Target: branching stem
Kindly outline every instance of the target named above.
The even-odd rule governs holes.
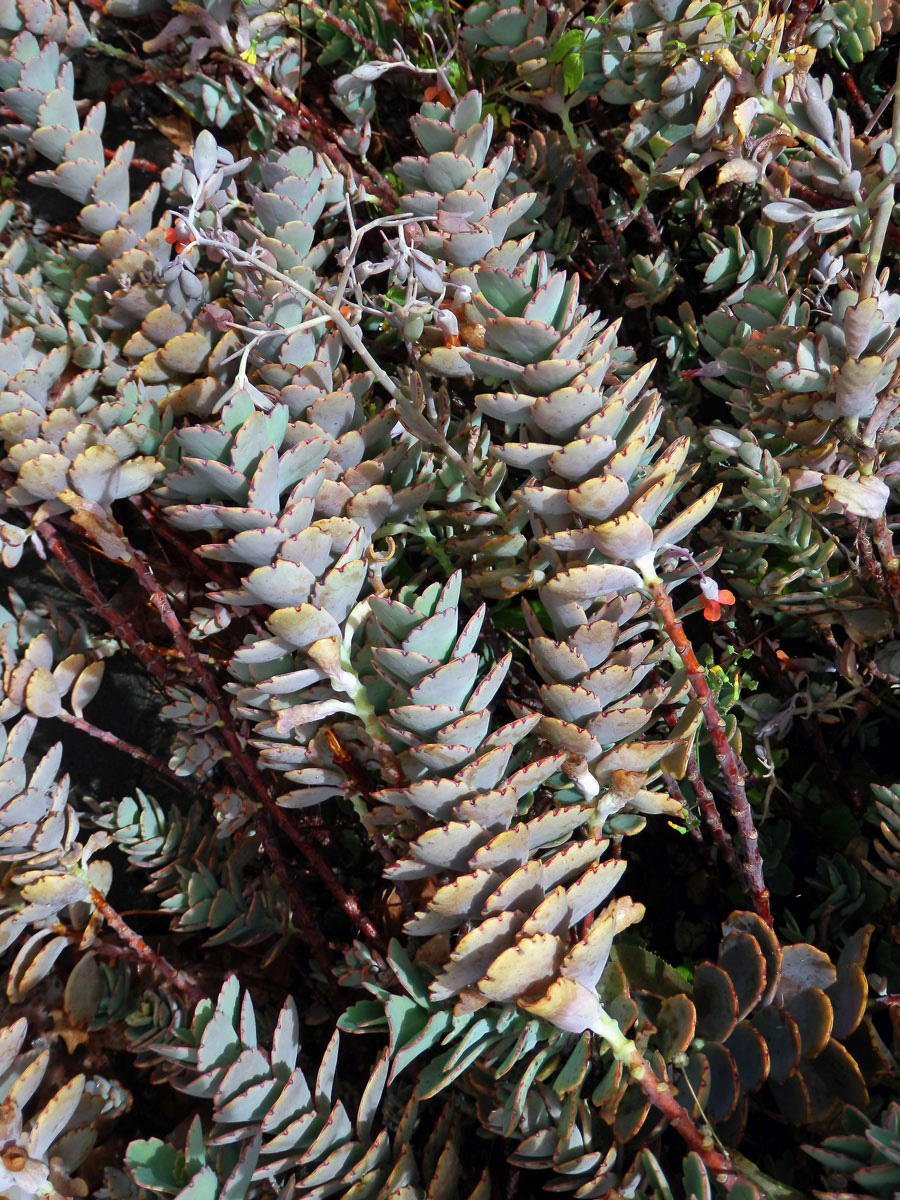
[[[36,529],[43,542],[62,565],[78,587],[85,599],[90,602],[95,612],[105,620],[116,637],[131,650],[153,678],[165,688],[174,683],[174,678],[164,661],[149,644],[138,634],[129,620],[106,598],[94,579],[78,562],[58,530],[47,520],[38,524]]]
[[[132,549],[133,559],[131,566],[154,607],[171,633],[176,645],[209,700],[215,708],[222,724],[222,735],[235,762],[258,800],[271,814],[360,931],[378,944],[381,940],[376,928],[363,913],[356,898],[346,891],[317,849],[308,842],[292,823],[286,811],[278,806],[238,733],[229,708],[215,679],[201,659],[180,622],[163,590],[157,582],[141,554]],[[301,927],[313,946],[324,968],[330,973],[331,961],[325,941],[305,903],[301,901],[302,911],[296,914]]]
[[[724,827],[713,794],[707,786],[695,757],[691,754],[686,765],[685,774],[693,789],[703,818],[707,825],[715,845],[737,882],[743,886],[745,874],[744,868],[737,853],[732,839]],[[674,728],[678,719],[675,712],[669,711],[665,713],[665,719],[670,728]]]
[[[163,590],[153,576],[143,556],[131,548],[130,566],[171,634],[180,653],[216,710],[222,725],[221,731],[234,763],[259,801],[290,839],[360,931],[376,945],[383,943],[378,930],[362,911],[357,899],[343,887],[319,851],[308,842],[273,798],[241,739],[220,689],[180,622]],[[97,613],[104,618],[118,638],[130,648],[158,682],[166,688],[173,682],[166,664],[136,632],[131,624],[105,597],[93,578],[79,564],[58,532],[48,520],[36,526],[41,538],[66,569]],[[331,957],[325,940],[305,902],[295,890],[294,896],[301,906],[295,913],[297,927],[309,942],[327,975],[332,969]],[[268,854],[274,853],[272,839],[263,834]]]

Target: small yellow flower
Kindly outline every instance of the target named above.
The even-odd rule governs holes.
[[[254,41],[247,49],[241,52],[240,58],[252,66],[257,64],[256,42]]]

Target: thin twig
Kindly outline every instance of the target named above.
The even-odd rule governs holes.
[[[745,875],[744,869],[730,836],[724,827],[713,795],[706,783],[696,760],[693,755],[688,758],[685,774],[693,789],[704,820],[709,830],[715,845],[737,882],[743,886]],[[665,718],[670,727],[676,723],[669,718],[675,717],[675,713],[667,713]]]
[[[713,840],[723,859],[738,883],[743,884],[744,878],[744,870],[731,838],[724,828],[713,796],[704,779],[697,761],[692,756],[687,763],[686,775],[695,793],[704,818],[710,830]]]
[[[854,532],[854,543],[858,553],[863,577],[872,580],[883,594],[887,595],[884,574],[880,564],[875,557],[872,541],[859,518],[848,512],[844,515]]]
[[[291,904],[293,914],[303,914],[304,924],[297,927],[297,932],[312,948],[320,964],[325,968],[324,975],[337,1010],[341,1011],[342,1005],[338,1000],[338,986],[325,938],[312,919],[304,899],[300,893],[279,845],[273,827],[270,812],[266,810],[259,810],[259,832],[261,841],[279,882]]]
[[[129,563],[172,636],[183,657],[216,710],[222,723],[222,735],[231,753],[231,759],[257,797],[291,840],[364,936],[380,945],[382,940],[375,925],[364,915],[356,898],[344,889],[322,856],[293,825],[286,811],[277,805],[237,732],[229,709],[215,680],[187,635],[161,587],[157,583],[143,556],[132,549]],[[42,522],[36,529],[47,546],[63,565],[99,615],[104,618],[121,641],[131,649],[156,680],[166,688],[174,682],[165,663],[136,632],[129,621],[108,601],[91,576],[81,567],[56,529],[48,522]],[[301,899],[301,909],[295,913],[298,930],[303,931],[327,973],[332,969],[326,944],[308,907]],[[271,858],[273,848],[270,841],[265,847]]]
[[[686,812],[688,811],[688,803],[678,781],[670,775],[663,772],[662,781],[670,797],[681,805],[682,809]],[[692,819],[688,827],[690,835],[701,847],[708,850],[703,841],[702,831],[698,822]]]
[[[898,625],[900,625],[900,561],[895,550],[891,532],[884,514],[874,521],[874,539],[884,573],[884,583],[893,606]]]
[[[291,100],[285,96],[255,67],[240,58],[228,57],[226,61],[231,68],[239,69],[258,86],[277,108],[296,120],[298,133],[301,126],[305,127],[317,148],[349,171],[355,184],[359,184],[359,172],[365,175],[381,202],[386,212],[395,213],[399,203],[398,195],[392,186],[368,160],[360,164],[359,170],[355,169],[335,139],[334,132],[320,116],[301,101]]]
[[[94,579],[77,561],[59,532],[49,521],[38,523],[36,530],[43,542],[63,566],[78,587],[85,599],[89,601],[96,613],[105,620],[120,642],[131,650],[155,680],[165,688],[175,683],[175,679],[164,661],[136,631],[130,621],[106,598]]]
[[[740,1181],[741,1177],[729,1157],[716,1147],[709,1136],[702,1133],[684,1107],[679,1103],[670,1084],[659,1079],[633,1042],[629,1042],[630,1049],[623,1060],[629,1071],[632,1079],[637,1082],[653,1106],[663,1113],[670,1125],[682,1138],[691,1151],[696,1152],[717,1176],[724,1177],[723,1182],[733,1184]]]
[[[850,71],[843,70],[838,72],[840,79],[851,98],[867,121],[873,121],[873,111],[860,90],[860,89]]]
[[[690,1115],[677,1099],[671,1081],[659,1079],[636,1044],[622,1030],[616,1020],[599,1001],[594,991],[571,979],[561,976],[554,982],[541,1000],[523,1005],[530,1012],[572,1032],[588,1029],[596,1034],[628,1072],[630,1079],[637,1083],[650,1101],[668,1120],[671,1126],[683,1139],[726,1184],[738,1182],[739,1175],[729,1156],[718,1149],[712,1137],[701,1132]]]
[[[122,939],[146,964],[185,994],[195,1005],[205,998],[203,992],[181,972],[175,968],[163,957],[151,949],[144,939],[129,926],[98,889],[91,887],[90,892],[93,905]]]
[[[628,267],[619,249],[616,237],[607,220],[597,192],[593,177],[585,160],[582,146],[578,145],[573,148],[581,178],[587,193],[590,206],[600,231],[609,251],[611,259],[617,270],[627,277]]]
[[[743,869],[730,836],[724,828],[714,797],[704,781],[696,759],[693,754],[689,756],[685,771],[687,777],[692,786],[703,817],[709,829],[716,846],[739,883],[743,884]],[[664,718],[670,729],[674,729],[678,722],[678,715],[670,706],[664,710]],[[653,678],[661,681],[658,671],[653,671]],[[683,799],[680,788],[677,796]],[[672,792],[667,782],[667,790]]]
[[[162,777],[181,786],[198,787],[196,778],[188,778],[179,775],[164,762],[156,758],[140,747],[126,741],[114,733],[100,728],[83,718],[75,716],[63,709],[55,714],[55,718],[75,729],[118,750],[142,763]]]
[[[726,782],[732,811],[742,842],[744,863],[741,878],[757,913],[771,926],[773,922],[769,893],[764,881],[763,867],[753,815],[746,793],[743,764],[729,742],[724,721],[718,709],[704,671],[678,618],[662,580],[649,574],[645,576],[645,584],[653,599],[664,628],[684,664],[693,693],[701,706],[707,730]]]
[[[247,751],[217,682],[201,659],[171,606],[167,596],[155,579],[142,554],[132,548],[132,568],[154,607],[173,636],[174,641],[207,697],[215,708],[222,724],[222,735],[235,762],[260,803],[268,810],[357,927],[367,937],[379,945],[382,940],[374,924],[364,915],[356,898],[344,888],[318,850],[309,843],[291,822],[286,811],[279,806],[267,787],[257,766]],[[324,941],[318,933],[311,914],[304,904],[299,919],[318,945],[320,953],[324,951]],[[326,952],[325,961],[331,964]]]

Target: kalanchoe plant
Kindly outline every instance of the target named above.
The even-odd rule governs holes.
[[[0,1192],[14,1200],[47,1197],[358,1200],[514,1195],[520,1178],[583,1198],[887,1194],[895,1184],[898,960],[891,902],[898,880],[898,805],[888,729],[897,712],[900,565],[895,550],[900,302],[892,289],[900,115],[890,6],[637,0],[582,7],[545,0],[483,0],[452,13],[436,4],[167,4],[10,0],[0,8],[0,92],[10,168],[0,209],[0,552],[10,597],[0,614],[0,943],[5,1004],[0,1041]],[[143,139],[145,113],[170,145]]]

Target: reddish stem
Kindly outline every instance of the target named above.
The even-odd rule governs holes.
[[[222,724],[222,734],[234,760],[261,804],[268,810],[361,932],[379,945],[381,938],[375,926],[363,913],[356,898],[345,890],[318,850],[309,843],[295,827],[288,816],[271,795],[256,764],[248,753],[234,723],[231,712],[214,677],[202,661],[180,622],[163,590],[156,581],[142,554],[132,548],[132,560],[130,564],[164,623],[171,633],[176,645],[207,697],[215,708]],[[304,904],[301,916],[308,934],[331,968],[325,940],[317,929],[310,913]]]
[[[694,696],[700,704],[709,735],[727,785],[731,809],[742,841],[744,860],[741,876],[756,911],[771,927],[773,923],[769,893],[764,881],[762,860],[752,811],[746,795],[743,764],[728,741],[726,728],[703,669],[675,612],[670,598],[661,580],[646,580],[664,628],[685,666]]]
[[[233,588],[240,582],[228,568],[228,564],[220,565],[211,559],[202,557],[196,548],[185,539],[178,536],[157,510],[140,495],[129,498],[131,503],[141,515],[153,532],[162,548],[174,546],[188,561],[192,569],[203,579],[218,583],[222,587]],[[256,614],[251,610],[247,615],[254,629],[260,636],[264,636],[265,632]]]
[[[667,791],[671,798],[675,800],[687,811],[688,806],[679,782],[671,775],[663,774],[662,779]],[[689,832],[693,840],[706,849],[699,823],[691,822]]]
[[[79,564],[54,526],[45,520],[36,527],[42,540],[76,583],[84,598],[90,602],[97,614],[105,620],[118,639],[131,650],[155,680],[165,688],[175,682],[165,663],[147,642],[139,636],[127,618],[107,600],[91,575]]]
[[[141,762],[161,776],[182,786],[188,785],[197,786],[193,781],[177,774],[168,765],[137,746],[125,741],[116,734],[100,728],[83,718],[75,716],[64,710],[55,714],[57,719],[86,734],[124,753]]]
[[[336,162],[347,168],[354,182],[358,183],[357,173],[336,141],[333,132],[324,119],[300,101],[293,102],[286,97],[267,79],[248,63],[239,58],[227,58],[228,65],[244,72],[263,92],[275,106],[296,120],[298,133],[301,126],[305,127],[317,149],[325,153]],[[361,169],[382,201],[386,212],[391,213],[396,211],[398,203],[397,193],[390,184],[370,162],[361,163]]]
[[[579,145],[574,151],[580,175],[588,196],[590,206],[601,233],[609,251],[611,260],[615,266],[623,275],[627,275],[628,268],[619,249],[616,238],[607,220],[595,186],[594,179],[585,160],[582,149]]]
[[[93,905],[122,939],[146,964],[185,994],[195,1005],[205,998],[203,992],[181,972],[176,969],[163,957],[151,949],[141,936],[129,926],[98,889],[91,887],[90,892]]]
[[[688,760],[685,773],[693,789],[704,820],[709,828],[713,841],[736,880],[742,885],[744,881],[744,870],[731,838],[724,827],[713,795],[706,784],[695,758],[691,755]],[[677,714],[668,709],[665,714],[665,720],[671,729],[677,724]]]
[[[206,578],[223,586],[234,587],[236,582],[233,574],[228,571],[227,564],[221,565],[213,560],[201,557],[197,549],[176,533],[156,508],[147,502],[143,496],[137,495],[129,498],[131,504],[141,515],[150,527],[160,544],[167,547],[174,546],[190,563],[192,568]]]
[[[668,1120],[670,1125],[682,1138],[690,1149],[695,1151],[728,1189],[743,1178],[736,1170],[729,1157],[717,1149],[709,1136],[702,1133],[686,1110],[678,1101],[671,1084],[660,1080],[636,1047],[627,1056],[627,1063],[631,1076],[640,1086],[649,1100]]]
[[[738,882],[743,883],[744,871],[731,838],[724,828],[713,796],[706,784],[696,760],[692,756],[686,768],[686,775],[693,788],[702,812],[717,847],[727,865]]]
[[[854,532],[854,542],[860,558],[860,563],[863,577],[872,580],[883,594],[886,593],[885,579],[881,566],[875,557],[872,541],[858,517],[850,513],[844,514]]]
[[[843,70],[838,72],[840,79],[851,98],[867,121],[872,121],[873,117],[873,113],[871,108],[859,88],[852,74],[848,70]]]
[[[245,750],[217,684],[185,632],[164,593],[155,580],[142,555],[133,550],[130,565],[171,633],[184,659],[194,672],[209,700],[213,703],[222,722],[222,733],[234,762],[257,797],[296,846],[363,934],[380,946],[382,940],[374,924],[364,915],[356,898],[344,889],[319,852],[310,845],[271,796],[255,764]],[[144,639],[140,638],[126,618],[107,600],[91,576],[78,563],[57,531],[48,521],[36,527],[44,542],[66,569],[97,613],[103,617],[120,640],[131,649],[156,680],[166,688],[173,681],[165,664]],[[326,973],[331,972],[331,959],[326,942],[305,902],[295,893],[300,906],[295,912],[297,926],[313,948]],[[273,857],[272,839],[263,837],[267,853]]]
[[[874,523],[874,539],[884,572],[884,582],[892,603],[899,625],[900,623],[900,563],[894,547],[892,534],[883,513]]]
[[[161,169],[159,165],[149,160],[141,158],[132,158],[129,165],[135,169],[157,175],[161,174]],[[115,152],[107,148],[103,151],[108,162],[115,158]]]

